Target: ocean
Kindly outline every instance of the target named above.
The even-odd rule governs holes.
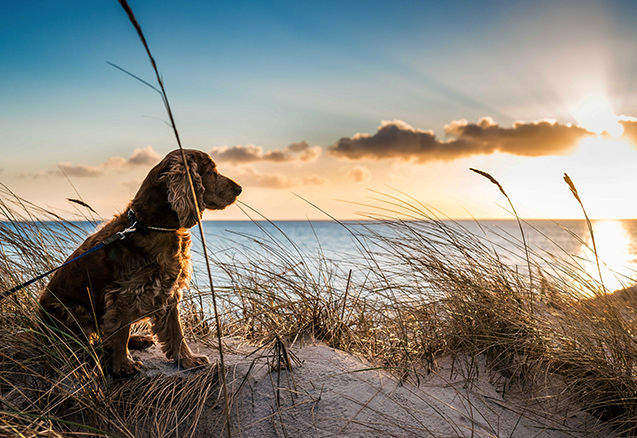
[[[269,256],[276,258],[283,254],[293,264],[298,260],[329,260],[334,268],[344,273],[364,269],[370,265],[370,254],[374,257],[373,264],[389,265],[397,263],[396,257],[387,254],[379,237],[402,238],[401,224],[392,226],[382,222],[282,221],[273,223],[242,221],[208,221],[203,223],[209,252],[218,263],[249,263],[250,259],[267,261]],[[556,259],[579,265],[595,280],[599,280],[598,259],[604,286],[610,290],[616,290],[634,284],[637,279],[637,220],[593,220],[592,226],[595,245],[593,244],[587,223],[583,220],[529,220],[523,222],[522,227],[526,244],[535,263],[541,267],[550,265]],[[490,250],[516,269],[526,270],[526,257],[519,225],[516,220],[463,220],[459,221],[442,221],[445,227],[459,231],[461,235],[473,234]],[[201,283],[205,269],[197,228],[192,230],[196,240],[193,246],[194,254],[195,275]],[[215,281],[224,284],[224,274],[217,271]],[[418,230],[416,223],[407,223],[408,227]],[[429,224],[423,230],[431,230]]]
[[[300,264],[316,275],[335,275],[342,283],[351,269],[353,276],[365,276],[370,269],[386,269],[391,273],[402,262],[400,254],[390,253],[384,239],[401,239],[425,242],[432,245],[444,255],[449,245],[440,239],[441,230],[432,222],[400,222],[348,221],[340,223],[333,221],[280,221],[272,223],[261,221],[204,221],[203,225],[215,287],[224,287],[230,284],[231,266],[241,266],[245,269],[260,269],[285,270]],[[536,266],[548,268],[556,260],[565,260],[578,266],[594,280],[599,280],[601,274],[605,287],[611,291],[634,284],[637,279],[637,220],[597,220],[592,222],[593,234],[600,267],[598,268],[590,232],[585,220],[527,220],[523,224],[524,239]],[[440,221],[444,230],[459,230],[459,236],[475,235],[484,247],[516,270],[527,271],[525,248],[518,223],[514,220],[448,221]],[[43,232],[40,239],[43,249],[48,246],[56,248],[55,262],[64,260],[81,239],[95,230],[97,225],[87,222],[76,222],[75,236],[60,240],[57,235],[67,236],[60,225],[49,223],[42,224],[53,231],[52,237]],[[198,288],[206,290],[209,283],[198,230],[196,226],[193,231],[193,249],[194,281]],[[27,257],[4,243],[0,250],[16,257]]]

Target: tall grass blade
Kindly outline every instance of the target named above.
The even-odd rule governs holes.
[[[593,251],[595,256],[597,267],[601,285],[603,289],[605,289],[601,270],[599,257],[598,253],[593,229],[592,224],[585,209],[584,205],[572,180],[567,173],[564,173],[564,180],[568,186],[572,194],[579,204],[583,212],[587,224],[593,247]]]
[[[119,0],[119,2],[127,14],[130,21],[135,28],[145,49],[154,71],[159,85],[160,93],[172,127],[176,140],[181,151],[184,165],[195,207],[198,219],[198,227],[200,234],[211,292],[214,313],[217,330],[217,338],[220,357],[220,371],[226,418],[226,425],[228,438],[232,438],[229,395],[227,387],[226,376],[226,372],[222,340],[222,329],[216,299],[216,295],[213,282],[205,237],[201,220],[201,216],[189,167],[176,125],[171,107],[167,95],[162,78],[154,58],[151,53],[150,48],[143,33],[142,29],[133,12],[126,0]]]
[[[470,170],[484,177],[492,183],[497,186],[500,191],[505,197],[509,203],[515,216],[518,223],[519,228],[521,235],[524,247],[526,256],[529,279],[529,290],[531,298],[533,294],[533,276],[529,254],[528,247],[522,225],[521,220],[510,198],[502,186],[493,176],[486,172],[474,168],[470,168]]]

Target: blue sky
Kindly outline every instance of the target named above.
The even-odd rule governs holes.
[[[514,145],[504,145],[502,138],[525,134],[513,124],[532,131],[542,119],[595,132],[590,112],[597,118],[637,115],[637,53],[637,4],[628,1],[438,2],[414,1],[235,2],[130,0],[130,4],[142,26],[161,70],[185,146],[215,152],[220,169],[246,187],[241,199],[274,220],[322,216],[293,194],[299,194],[339,217],[352,218],[360,208],[352,203],[367,202],[368,190],[401,190],[455,217],[506,217],[498,192],[467,169],[477,166],[499,178],[527,217],[577,217],[578,212],[560,178],[569,171],[597,216],[633,217],[637,212],[630,204],[636,181],[616,169],[631,169],[637,154],[627,136],[612,141],[593,134],[566,136],[568,142],[542,152],[530,151],[520,136]],[[0,22],[0,108],[0,181],[32,202],[73,211],[66,199],[78,192],[105,217],[122,208],[155,160],[176,147],[158,94],[108,65],[110,61],[152,82],[153,75],[140,42],[117,1],[4,1]],[[447,148],[455,138],[463,154],[447,156],[431,152],[429,148]],[[239,148],[252,154],[249,161],[220,160]],[[244,218],[238,208],[206,218]],[[387,143],[383,141],[381,126],[391,126],[397,136]],[[268,158],[268,151],[284,151],[288,158],[280,163]],[[304,158],[288,146],[304,143],[309,154]],[[542,140],[549,145],[559,129],[553,126]],[[484,141],[469,136],[470,128],[479,129]],[[360,142],[356,133],[367,133],[372,140]],[[144,150],[144,161],[129,159]],[[419,146],[405,145],[414,137]]]

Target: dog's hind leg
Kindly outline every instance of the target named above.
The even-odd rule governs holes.
[[[152,336],[149,335],[133,334],[129,336],[128,345],[129,350],[144,350],[150,347],[155,343]]]
[[[83,306],[78,304],[70,307],[63,304],[59,300],[56,302],[47,302],[43,303],[38,310],[38,316],[40,323],[40,334],[46,334],[45,339],[53,335],[54,337],[64,339],[72,345],[87,345],[97,337],[97,324],[93,314]],[[60,330],[66,333],[61,335]]]
[[[113,375],[120,377],[131,375],[140,371],[143,365],[142,362],[133,360],[129,353],[128,346],[131,324],[133,320],[131,313],[131,307],[124,302],[118,300],[117,291],[108,293],[105,301],[106,309],[103,325],[103,343],[105,347],[111,354],[111,365]]]

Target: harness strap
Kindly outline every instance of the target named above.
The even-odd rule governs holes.
[[[35,282],[51,274],[61,268],[93,252],[102,248],[107,245],[103,242],[74,258],[53,269],[50,270],[30,280],[3,292],[0,295],[0,300],[2,300],[21,289],[26,287]],[[122,239],[117,238],[109,242],[110,243]],[[119,236],[115,235],[108,239],[112,239]]]
[[[3,300],[14,293],[47,276],[67,265],[74,262],[83,257],[115,242],[124,239],[127,235],[136,231],[137,227],[137,223],[132,223],[131,226],[122,231],[115,234],[105,239],[97,245],[92,248],[57,267],[35,277],[19,285],[0,293],[0,301]]]
[[[97,245],[85,252],[64,263],[63,264],[19,285],[0,293],[0,302],[14,293],[47,276],[67,265],[74,262],[83,257],[89,254],[113,243],[124,239],[129,234],[139,230],[143,232],[153,231],[164,232],[174,232],[178,230],[177,228],[167,228],[144,225],[138,222],[135,213],[132,209],[129,209],[128,216],[130,226],[122,231],[115,234],[105,239]]]

